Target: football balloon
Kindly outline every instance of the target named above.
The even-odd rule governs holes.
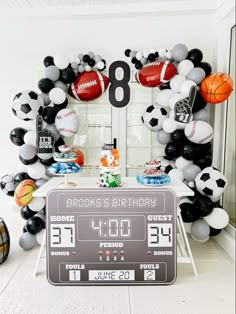
[[[173,63],[167,60],[159,60],[147,64],[141,69],[136,73],[136,79],[138,83],[146,87],[156,87],[161,85],[167,82],[176,74],[177,70]]]
[[[85,101],[85,102],[94,100],[100,97],[106,90],[109,84],[109,80],[106,76],[101,73],[94,71],[90,71],[92,72],[86,72],[79,74],[75,82],[71,84],[71,85],[69,89],[69,95],[76,99],[80,101]]]

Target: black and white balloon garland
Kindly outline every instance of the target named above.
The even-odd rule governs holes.
[[[191,223],[191,234],[194,239],[201,242],[207,241],[210,236],[214,236],[220,233],[223,228],[228,224],[229,220],[228,214],[219,204],[219,200],[227,185],[227,180],[223,174],[212,166],[212,159],[211,140],[213,137],[213,130],[209,124],[210,114],[205,108],[207,104],[202,97],[199,90],[199,86],[203,79],[211,73],[212,69],[209,63],[202,61],[203,57],[203,53],[200,49],[196,48],[190,50],[183,44],[177,44],[170,50],[162,48],[157,50],[152,49],[141,52],[128,49],[125,51],[125,55],[130,58],[136,70],[140,70],[147,64],[157,60],[169,60],[177,67],[177,74],[170,81],[159,86],[160,91],[157,95],[155,103],[147,108],[142,117],[142,121],[146,127],[152,131],[157,132],[157,140],[161,145],[165,145],[165,156],[161,156],[156,159],[160,161],[160,169],[166,172],[172,177],[177,177],[187,185],[195,192],[195,196],[191,198],[185,198],[180,203],[182,217],[184,222]],[[192,125],[177,122],[175,119],[175,107],[176,103],[183,101],[184,98],[188,97],[192,86],[197,86],[197,92],[195,100],[193,104],[191,117]],[[197,134],[190,136],[188,130],[190,127],[197,128]],[[202,143],[198,143],[205,138],[210,138]]]
[[[14,98],[12,106],[13,113],[20,119],[26,121],[26,128],[17,127],[12,130],[10,134],[10,138],[13,144],[19,147],[19,157],[20,161],[18,165],[19,172],[15,175],[4,175],[1,179],[0,186],[3,192],[7,195],[13,197],[16,187],[25,180],[29,179],[34,181],[37,189],[48,181],[47,166],[50,166],[54,161],[52,154],[46,155],[37,154],[36,143],[37,134],[36,131],[36,119],[38,115],[42,116],[44,123],[44,128],[54,134],[56,141],[54,149],[57,151],[59,146],[65,144],[63,136],[70,136],[72,134],[58,130],[55,121],[57,114],[66,109],[68,103],[67,92],[70,84],[74,82],[79,73],[88,72],[93,70],[102,71],[106,68],[106,62],[100,55],[96,55],[91,51],[86,54],[79,54],[78,56],[70,55],[58,54],[54,57],[50,56],[45,57],[43,62],[45,67],[45,77],[40,79],[38,83],[38,87],[41,92],[40,94],[30,90],[28,90],[18,93]],[[25,206],[19,208],[13,199],[10,203],[10,207],[20,211],[22,218],[27,221],[23,229],[23,233],[19,240],[20,247],[26,250],[31,249],[37,241],[41,245],[43,231],[45,224],[45,199],[38,197],[32,199],[30,203]],[[72,125],[73,123],[72,119],[66,123]],[[74,122],[76,118],[74,113]],[[75,123],[75,129],[78,124]]]

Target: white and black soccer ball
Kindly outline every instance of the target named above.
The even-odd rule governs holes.
[[[166,173],[167,175],[172,169],[176,168],[175,162],[174,160],[170,160],[165,157],[159,157],[155,160],[160,162],[160,166],[157,167],[157,169],[162,171]]]
[[[12,175],[5,175],[1,178],[0,185],[0,186],[2,190],[6,195],[10,196],[14,196],[15,189],[14,178]]]
[[[13,100],[12,106],[12,110],[15,115],[19,118],[25,121],[34,120],[42,113],[44,103],[42,97],[35,92],[31,90],[27,90],[16,94],[16,95]]]
[[[162,125],[164,121],[168,116],[168,114],[165,108],[164,108],[159,105],[155,104],[150,106],[149,106],[144,113],[141,118],[143,124],[150,130],[156,132],[162,129]]]
[[[212,201],[218,201],[221,196],[225,190],[228,182],[226,177],[217,169],[213,167],[207,167],[202,171],[198,174],[195,180],[196,189],[203,195],[205,195],[209,197]]]

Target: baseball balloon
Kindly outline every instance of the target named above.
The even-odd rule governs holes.
[[[79,123],[78,118],[76,114],[73,110],[69,109],[63,109],[59,111],[56,117],[55,122],[56,127],[60,134],[66,137],[70,137],[75,135],[78,131],[79,127]]]
[[[192,142],[198,144],[203,144],[207,143],[211,141],[214,135],[214,133],[213,129],[210,124],[204,121],[198,120],[193,120],[193,121],[187,124],[184,131],[185,132],[185,136]]]

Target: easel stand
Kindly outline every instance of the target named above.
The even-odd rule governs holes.
[[[185,263],[192,264],[193,271],[196,277],[198,275],[197,271],[193,257],[189,243],[187,235],[181,215],[180,210],[178,206],[177,213],[177,225],[178,229],[177,238],[177,263],[180,264]],[[46,228],[45,230],[42,241],[37,260],[34,272],[34,276],[37,276],[40,262],[41,258],[46,258],[45,254],[43,257],[43,252],[46,245]]]

